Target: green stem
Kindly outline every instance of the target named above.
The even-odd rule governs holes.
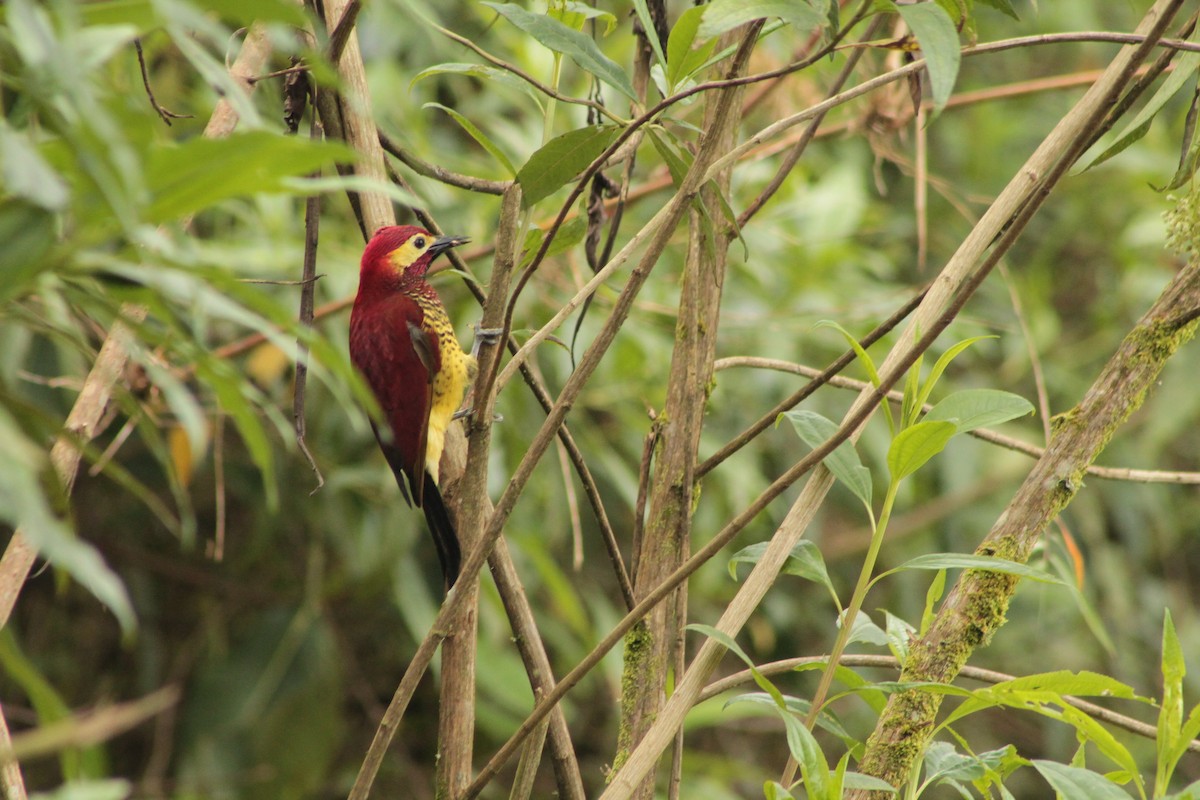
[[[809,729],[813,728],[830,688],[839,661],[848,641],[854,622],[861,608],[870,587],[871,579],[878,554],[882,544],[893,507],[899,485],[899,481],[892,481],[888,489],[878,522],[874,529],[869,547],[849,605],[842,617],[842,622],[826,667],[823,671],[817,690],[812,700],[810,710],[805,720],[805,724]]]

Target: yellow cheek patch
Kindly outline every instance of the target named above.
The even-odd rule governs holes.
[[[402,271],[414,262],[428,247],[431,240],[423,236],[414,236],[398,248],[390,253],[388,257],[390,262],[395,269]],[[424,243],[420,246],[416,245],[418,240]]]

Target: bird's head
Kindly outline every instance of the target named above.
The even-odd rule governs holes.
[[[434,258],[442,252],[469,241],[467,236],[437,236],[417,226],[407,225],[381,227],[371,239],[364,252],[361,264],[361,279],[371,278],[393,282],[398,278],[417,279],[423,278]]]

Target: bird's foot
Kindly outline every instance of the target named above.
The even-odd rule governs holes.
[[[499,342],[504,332],[504,328],[483,328],[478,322],[472,326],[474,333],[474,341],[471,353],[471,357],[477,357],[480,350],[483,345],[494,345]]]
[[[475,424],[475,407],[469,407],[458,410],[453,414],[452,419],[456,420],[465,419],[469,420],[469,425]],[[503,415],[493,414],[492,424],[504,421]]]

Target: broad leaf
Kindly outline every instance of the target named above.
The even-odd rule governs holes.
[[[745,23],[762,18],[778,18],[795,26],[798,33],[805,33],[821,27],[828,18],[803,0],[715,0],[707,6],[696,36],[701,39],[714,38]]]
[[[593,40],[588,36],[547,15],[533,13],[516,4],[484,2],[483,5],[490,7],[549,49],[568,56],[580,67],[621,92],[629,99],[636,100],[636,93],[628,74],[616,63],[603,54]]]
[[[848,440],[843,442],[823,460],[824,465],[865,504],[870,513],[872,500],[872,483],[869,470],[863,465],[852,443]],[[802,440],[811,448],[816,449],[836,434],[838,427],[835,423],[819,414],[808,410],[796,410],[784,413]]]
[[[958,568],[969,569],[980,569],[1010,574],[1050,584],[1063,584],[1060,578],[1022,563],[996,557],[949,553],[936,553],[919,556],[875,577],[876,581],[887,575],[904,570],[916,569],[937,570]]]
[[[917,38],[926,61],[935,113],[944,107],[953,91],[960,65],[961,55],[958,32],[954,22],[943,8],[935,2],[896,5],[897,10]]]
[[[618,126],[586,126],[556,137],[535,152],[515,175],[523,190],[522,202],[525,207],[532,206],[568,183],[589,165],[611,144],[621,130]]]
[[[931,458],[941,452],[957,431],[957,426],[953,422],[937,421],[922,421],[900,432],[891,443],[887,457],[888,466],[893,480],[897,482],[913,474]]]
[[[958,433],[964,433],[982,427],[1000,424],[1007,421],[1034,413],[1034,406],[1023,397],[1006,391],[989,389],[971,389],[956,392],[948,396],[935,405],[922,419],[929,421],[950,421],[956,424]]]
[[[1066,800],[1129,800],[1129,794],[1108,779],[1092,771],[1047,760],[1032,760],[1032,764],[1053,788]]]

